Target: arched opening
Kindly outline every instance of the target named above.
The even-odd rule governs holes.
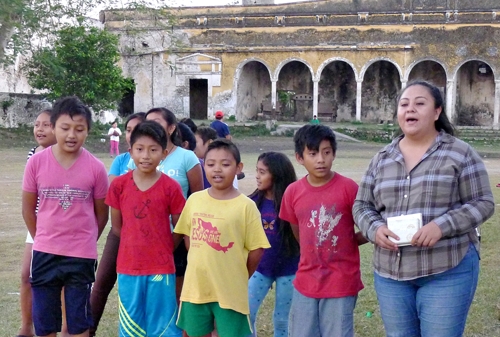
[[[236,99],[236,115],[238,119],[248,119],[255,118],[260,111],[263,103],[267,101],[271,102],[271,81],[269,71],[265,65],[258,61],[250,61],[243,66],[238,79]]]
[[[461,66],[457,73],[456,118],[455,123],[460,126],[489,126],[493,125],[495,87],[494,76],[492,69],[489,65],[483,62],[474,60],[467,62]]]
[[[447,79],[445,70],[442,65],[437,62],[428,60],[417,63],[412,69],[410,73],[408,78],[408,82],[418,80],[422,80],[427,81],[435,85],[441,89],[443,94],[445,92]]]
[[[382,123],[392,122],[395,116],[396,102],[397,96],[401,88],[401,84],[399,72],[395,65],[387,61],[382,60],[374,63],[369,66],[364,75],[362,90],[362,101],[361,114],[362,120],[373,122]]]
[[[311,71],[305,64],[299,61],[292,61],[283,66],[283,67],[280,71],[277,84],[277,105],[279,104],[280,113],[283,119],[289,119],[299,121],[309,120],[312,116],[313,106],[312,96],[313,98],[313,84]]]
[[[318,118],[323,118],[331,112],[333,121],[350,121],[355,120],[356,114],[356,80],[354,71],[350,65],[343,61],[335,61],[328,64],[321,73],[318,92]]]

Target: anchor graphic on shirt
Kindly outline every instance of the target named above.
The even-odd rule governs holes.
[[[145,212],[146,208],[150,208],[149,207],[148,205],[152,202],[151,201],[149,198],[146,202],[142,202],[142,207],[137,213],[137,211],[140,206],[136,206],[134,209],[134,214],[136,218],[140,219],[144,219],[147,215]]]
[[[89,191],[85,191],[77,189],[72,189],[68,184],[64,184],[62,188],[52,188],[42,189],[41,193],[45,198],[52,199],[59,199],[59,203],[64,210],[66,210],[72,205],[74,200],[77,199],[82,201],[85,200],[89,197],[90,193]]]

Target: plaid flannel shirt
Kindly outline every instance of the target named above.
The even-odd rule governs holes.
[[[486,169],[480,157],[471,146],[444,132],[439,132],[435,142],[424,155],[421,161],[408,173],[405,168],[404,159],[398,145],[403,135],[397,138],[374,156],[361,182],[353,209],[355,220],[365,237],[374,243],[377,229],[386,223],[386,218],[407,214],[422,213],[423,225],[433,221],[440,227],[443,237],[432,247],[418,247],[408,246],[400,247],[398,251],[392,251],[375,246],[373,261],[375,270],[380,276],[397,280],[409,280],[446,271],[459,264],[472,242],[479,253],[479,241],[475,228],[492,216],[495,206]]]

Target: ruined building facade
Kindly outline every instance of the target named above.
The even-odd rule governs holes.
[[[309,119],[313,114],[342,121],[356,120],[376,122],[393,120],[397,92],[410,81],[417,79],[429,80],[441,88],[446,100],[446,112],[457,125],[499,126],[500,105],[500,7],[496,0],[329,0],[276,5],[256,4],[244,6],[174,8],[171,12],[103,11],[100,18],[107,29],[120,34],[123,68],[125,75],[134,79],[137,88],[133,94],[135,111],[143,111],[154,106],[166,106],[180,116],[195,118],[211,118],[218,109],[229,115],[235,115],[237,120],[246,120],[268,114],[298,120]]]

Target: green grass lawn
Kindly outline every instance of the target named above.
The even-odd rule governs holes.
[[[0,222],[0,255],[2,259],[0,271],[0,337],[14,337],[20,324],[19,301],[20,265],[26,232],[20,210],[21,180],[27,152],[31,145],[30,141],[11,140],[12,147],[4,138],[0,138]],[[500,232],[499,228],[500,216],[498,212],[482,226],[481,272],[477,292],[468,318],[465,336],[472,337],[489,337],[500,336],[500,322],[496,306],[500,298]],[[382,337],[384,333],[374,289],[371,264],[372,246],[368,244],[361,247],[361,268],[365,289],[360,292],[355,312],[355,329],[357,337]],[[240,181],[240,189],[248,195],[255,187],[255,162],[259,153],[274,148],[278,148],[285,152],[294,161],[291,139],[271,137],[259,139],[250,137],[235,139],[241,146],[246,178]],[[359,182],[372,156],[383,144],[354,144],[340,143],[333,169]],[[111,294],[97,336],[111,337],[117,335],[118,313],[116,288]],[[258,335],[264,337],[273,336],[272,328],[273,290],[264,302],[258,317]],[[500,159],[486,157],[484,160],[490,175],[491,184],[496,200],[500,199],[500,188],[493,187],[500,181]],[[104,150],[96,154],[109,168],[111,160]],[[306,173],[301,166],[295,165],[299,178]],[[107,232],[99,240],[99,251],[102,251]]]

